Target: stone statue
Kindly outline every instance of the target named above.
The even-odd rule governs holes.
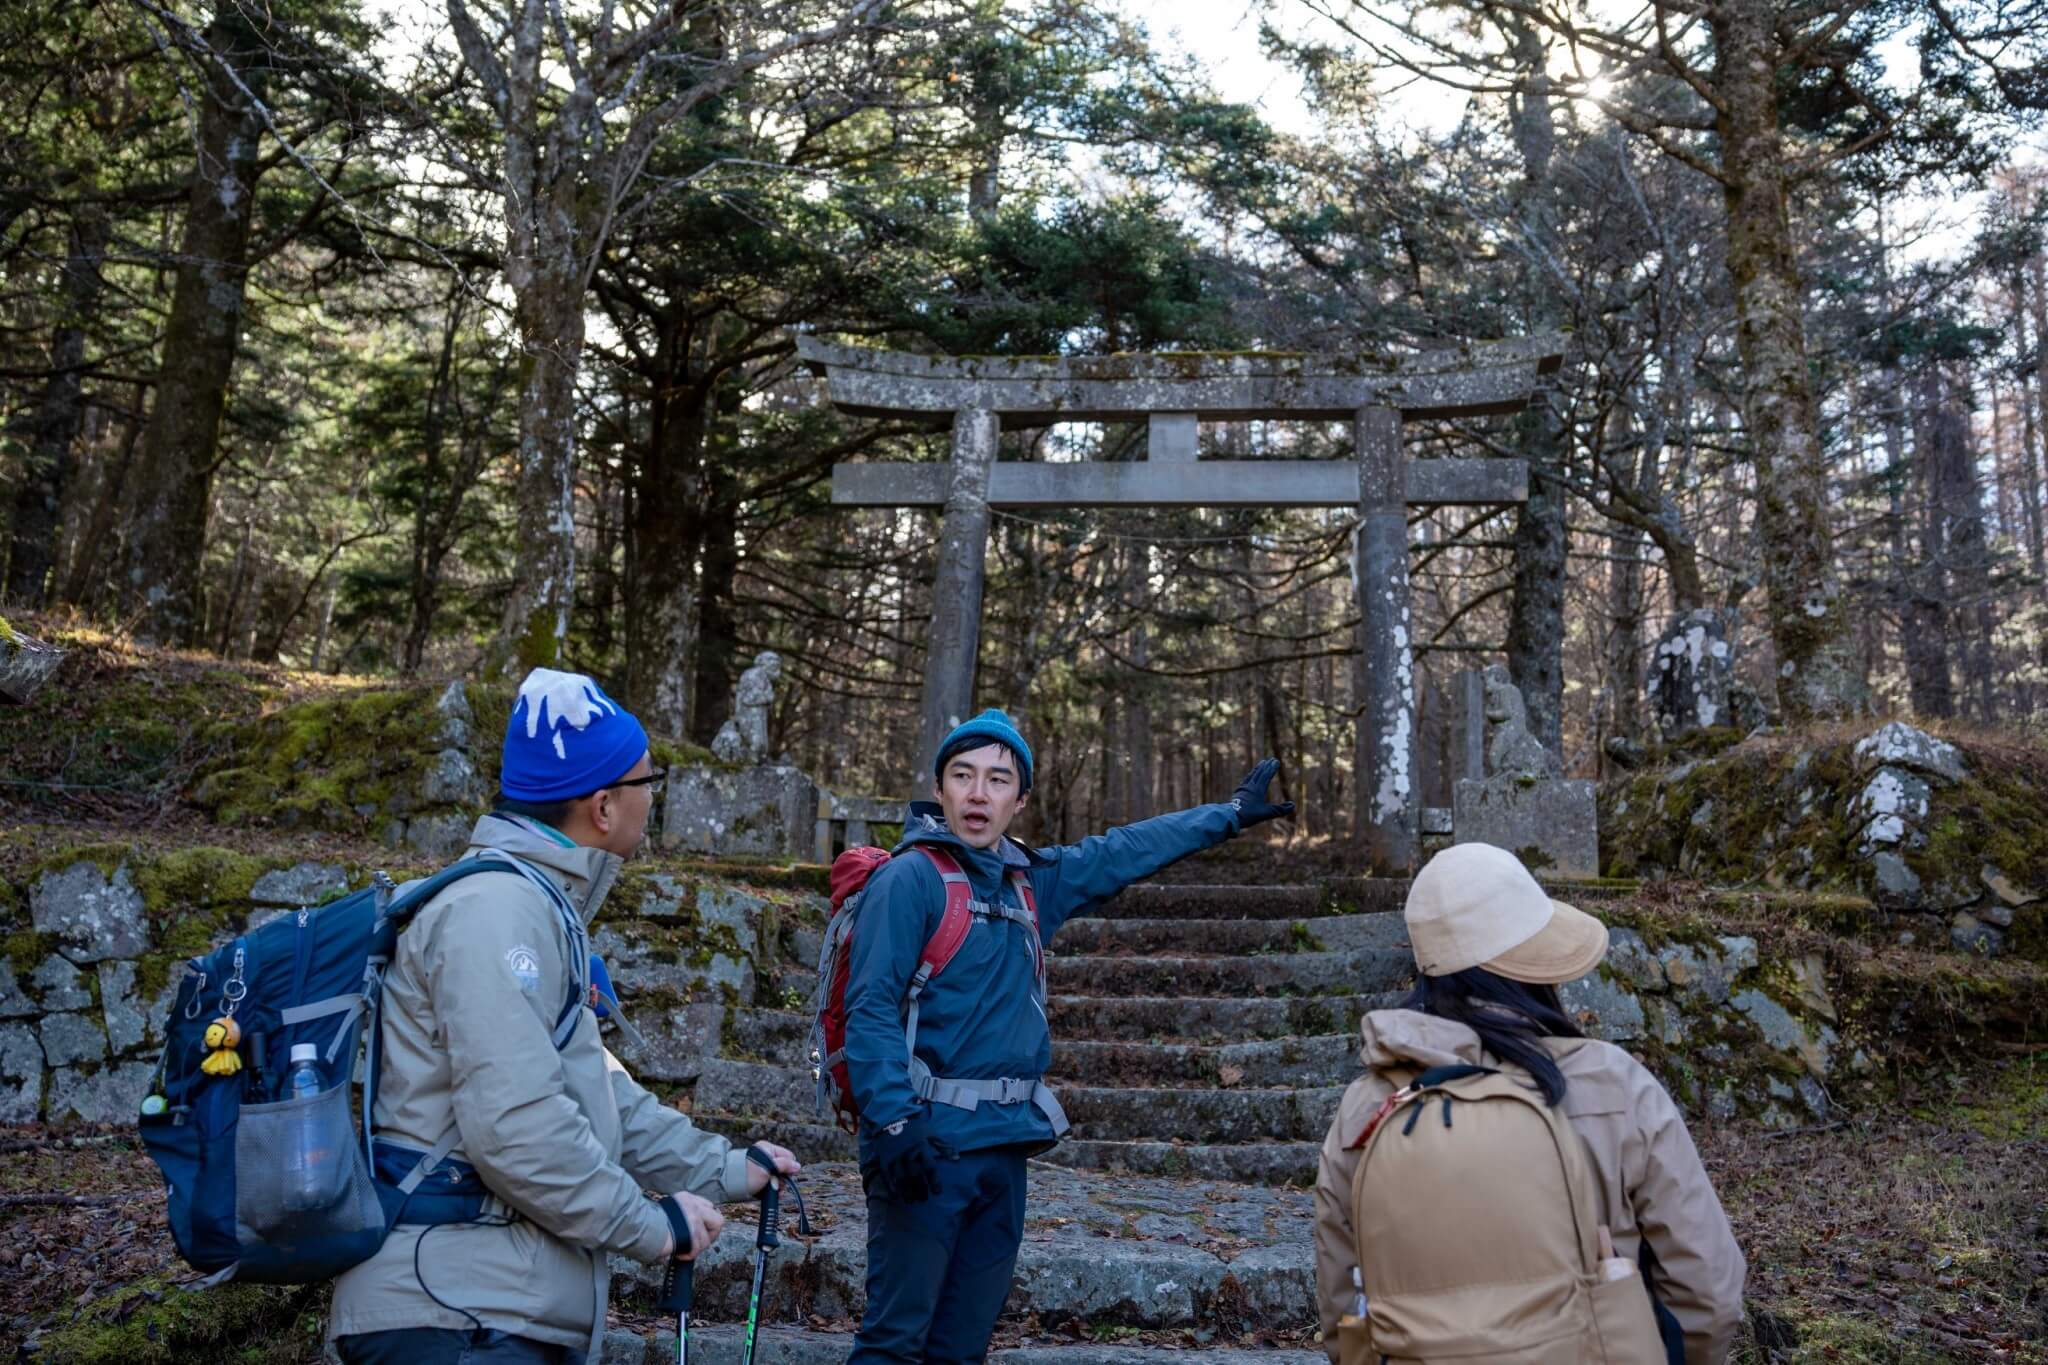
[[[768,758],[768,711],[773,699],[773,689],[781,670],[780,656],[772,651],[763,651],[743,673],[736,687],[734,713],[723,725],[711,744],[714,755],[726,763],[762,763]]]
[[[1484,748],[1484,770],[1487,777],[1504,776],[1562,777],[1561,762],[1529,731],[1526,704],[1517,686],[1512,683],[1507,666],[1495,663],[1483,671],[1485,731]]]

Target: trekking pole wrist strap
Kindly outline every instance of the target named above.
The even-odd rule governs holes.
[[[674,1245],[671,1252],[671,1259],[687,1254],[691,1251],[692,1240],[688,1221],[677,1199],[672,1194],[659,1200],[659,1205],[667,1219],[674,1238]]]
[[[801,1189],[794,1178],[781,1174],[772,1157],[757,1143],[748,1147],[745,1153],[747,1159],[767,1172],[769,1179],[768,1189],[774,1189],[778,1182],[787,1185],[796,1202],[798,1210],[798,1234],[807,1237],[815,1235],[809,1222]]]

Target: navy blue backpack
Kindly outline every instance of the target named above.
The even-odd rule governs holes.
[[[400,889],[380,872],[374,885],[324,905],[278,916],[206,956],[192,959],[167,1023],[165,1049],[139,1120],[141,1138],[167,1183],[169,1225],[182,1258],[211,1279],[303,1285],[330,1278],[373,1255],[427,1177],[435,1176],[454,1140],[424,1154],[379,1143],[373,1131],[382,979],[402,931],[416,912],[448,885],[472,873],[516,871],[547,891],[571,940],[568,961],[583,968],[553,1030],[556,1048],[565,1045],[589,996],[587,954],[581,921],[551,879],[511,855],[488,850]],[[331,1175],[331,1198],[319,1209],[293,1211],[283,1191],[287,1150],[309,1114],[353,1135],[351,1107],[359,1044],[364,1044],[361,1138]],[[318,1094],[291,1098],[287,1060],[301,1043],[315,1045],[323,1084]],[[470,1208],[481,1204],[482,1186],[465,1167],[459,1175],[450,1168],[429,1195],[459,1190]],[[406,1221],[464,1221],[450,1217],[408,1217]]]

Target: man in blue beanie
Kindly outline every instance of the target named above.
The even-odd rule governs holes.
[[[640,846],[663,773],[652,766],[645,729],[588,676],[536,668],[523,683],[505,736],[498,806],[476,824],[467,857],[501,861],[505,870],[466,876],[427,903],[405,929],[385,978],[376,1105],[377,1180],[400,1213],[382,1250],[338,1279],[328,1330],[345,1365],[454,1365],[455,1361],[559,1365],[598,1360],[612,1252],[658,1265],[686,1244],[692,1258],[714,1242],[723,1224],[715,1203],[757,1195],[768,1176],[726,1139],[703,1131],[636,1084],[603,1045],[590,1007],[587,929],[625,860]],[[801,1169],[784,1148],[757,1143],[783,1173]]]
[[[862,1113],[859,1151],[867,1204],[867,1305],[849,1365],[878,1361],[981,1361],[1009,1288],[1023,1229],[1027,1157],[1051,1148],[1068,1127],[1055,1095],[1041,1080],[1051,1058],[1044,994],[1043,947],[1066,920],[1189,854],[1213,846],[1262,821],[1293,815],[1294,805],[1267,799],[1277,760],[1257,764],[1228,802],[1201,806],[1110,830],[1067,847],[1032,849],[1007,836],[1012,821],[1027,804],[1034,780],[1033,751],[1003,711],[990,709],[958,726],[937,749],[931,802],[912,802],[903,840],[866,886],[848,968],[845,1052],[851,1088]],[[974,912],[966,938],[942,971],[925,974],[919,964],[943,917],[947,889],[939,859],[958,865],[971,886]],[[905,1006],[917,981],[914,1011]]]

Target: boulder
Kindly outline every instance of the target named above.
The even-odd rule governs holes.
[[[1646,682],[1648,697],[1663,742],[1674,743],[1700,731],[1735,724],[1729,693],[1733,676],[1734,650],[1729,638],[1730,614],[1714,608],[1701,608],[1676,615],[1653,647]]]
[[[40,1013],[40,1006],[23,990],[17,977],[10,957],[0,956],[0,1018],[24,1017]]]
[[[598,928],[591,939],[591,949],[603,958],[625,1002],[647,992],[664,992],[672,997],[720,1000],[728,990],[741,1004],[753,1001],[756,980],[750,963],[723,952],[696,950],[685,953],[663,943],[657,935],[640,932],[629,922],[624,924],[606,924]]]
[[[1755,940],[1747,936],[1726,936],[1709,945],[1678,943],[1666,945],[1656,953],[1666,979],[1676,992],[1715,1004],[1728,1001],[1735,981],[1745,972],[1758,966],[1759,958]]]
[[[117,1055],[129,1052],[146,1044],[160,1043],[175,991],[176,974],[154,1002],[142,1003],[137,990],[137,967],[132,961],[102,962],[98,968],[102,1011],[111,1045]]]
[[[17,1124],[33,1122],[39,1117],[43,1093],[44,1056],[35,1032],[25,1023],[0,1024],[0,1124]]]
[[[706,1060],[719,1056],[727,1011],[722,1004],[704,1002],[658,1011],[634,1011],[633,1021],[645,1038],[645,1047],[636,1047],[620,1038],[612,1045],[632,1062],[635,1073],[643,1078],[674,1083],[694,1082],[702,1073]]]
[[[1598,969],[1593,973],[1558,987],[1560,1000],[1566,1012],[1589,1036],[1615,1043],[1627,1042],[1645,1035],[1646,1017],[1643,1004],[1624,980],[1608,978]]]
[[[481,807],[487,798],[483,780],[467,753],[459,748],[449,747],[439,752],[422,778],[419,794],[421,801],[429,805],[453,805],[465,807]]]
[[[1860,772],[1884,767],[1905,768],[1945,782],[1961,781],[1967,774],[1967,766],[1960,751],[1956,747],[1904,722],[1892,721],[1856,743],[1854,753]]]
[[[339,865],[307,861],[296,864],[289,868],[270,871],[257,878],[250,892],[250,901],[263,906],[299,907],[319,905],[349,889],[347,872]]]
[[[32,921],[37,932],[56,934],[61,942],[60,951],[73,962],[83,964],[108,959],[140,956],[150,948],[146,911],[142,895],[132,883],[125,863],[117,867],[111,879],[97,864],[83,862],[42,875],[30,896]]]
[[[1746,989],[1731,995],[1729,1005],[1749,1019],[1768,1048],[1797,1060],[1811,1077],[1824,1081],[1831,1070],[1840,1039],[1834,1028],[1825,1022],[1813,1023],[1799,1019],[1778,1001],[1756,989]]]
[[[1873,772],[1851,806],[1853,817],[1862,822],[1859,837],[1863,848],[1874,850],[1879,847],[1900,845],[1919,830],[1928,813],[1931,791],[1926,781],[1901,767],[1885,766]]]
[[[53,954],[40,964],[29,979],[39,1005],[34,1013],[82,1010],[92,1006],[92,995],[83,975],[75,965],[60,955]]]
[[[0,618],[0,702],[17,705],[26,705],[55,672],[67,652],[32,637],[19,633]]]
[[[154,1077],[154,1063],[133,1061],[89,1073],[73,1068],[58,1069],[52,1076],[48,1092],[47,1117],[52,1124],[68,1120],[94,1124],[132,1123]]]
[[[47,1015],[40,1021],[39,1035],[45,1060],[51,1067],[62,1067],[82,1063],[100,1063],[108,1058],[108,1036],[99,1024],[84,1014],[61,1013]]]
[[[1986,957],[1998,956],[2005,948],[2005,935],[1999,928],[1987,923],[1968,911],[1955,913],[1951,921],[1950,938],[1951,944],[1960,951]]]

